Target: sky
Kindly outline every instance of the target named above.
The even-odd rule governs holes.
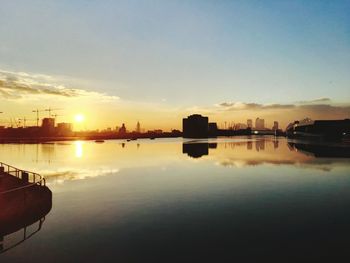
[[[199,113],[209,116],[210,121],[245,122],[247,118],[265,118],[268,126],[272,126],[274,119],[279,121],[285,127],[289,122],[307,117],[337,119],[350,117],[350,1],[268,1],[217,1],[193,0],[155,1],[151,0],[103,1],[81,0],[69,1],[1,0],[0,15],[0,98],[2,103],[0,120],[4,125],[17,118],[27,118],[29,123],[35,119],[34,109],[57,108],[58,121],[71,121],[78,112],[87,116],[84,124],[76,124],[77,129],[93,129],[119,126],[124,122],[131,131],[139,120],[145,129],[163,128],[181,128],[181,118],[193,113]]]

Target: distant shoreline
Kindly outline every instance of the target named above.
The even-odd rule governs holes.
[[[76,141],[80,140],[85,141],[92,141],[115,140],[131,140],[129,141],[140,139],[148,139],[171,138],[184,138],[181,134],[173,134],[169,133],[165,134],[159,134],[150,136],[149,134],[137,134],[139,135],[131,134],[127,134],[123,136],[120,135],[116,136],[84,136],[50,137],[26,138],[0,138],[0,144],[6,144],[10,143],[21,144],[21,143],[28,144],[44,143],[49,142],[72,141]],[[235,134],[237,135],[221,136],[215,136],[204,138],[185,138],[187,139],[207,139],[221,137],[231,137],[242,136],[242,134]],[[262,134],[258,135],[254,134],[253,133],[245,136],[274,136],[270,134]],[[286,137],[284,136],[277,136],[280,137]]]
[[[159,134],[150,136],[149,134],[137,134],[139,135],[131,134],[124,134],[126,135],[106,136],[80,136],[58,137],[47,137],[25,138],[0,138],[0,144],[15,143],[26,143],[30,144],[50,142],[61,141],[67,141],[88,140],[106,140],[123,139],[127,140],[144,139],[168,138],[177,138],[182,137],[182,135],[166,134]]]

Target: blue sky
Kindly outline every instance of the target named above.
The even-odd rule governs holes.
[[[0,12],[0,69],[8,71],[53,76],[67,86],[116,96],[125,101],[152,103],[166,103],[171,106],[206,106],[226,102],[280,103],[284,104],[329,97],[333,103],[348,103],[350,99],[349,85],[350,81],[350,1],[174,1],[36,1],[12,1],[2,1]]]

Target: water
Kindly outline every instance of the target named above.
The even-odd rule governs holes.
[[[114,140],[99,144],[92,141],[39,144],[0,144],[0,161],[44,175],[47,179],[47,184],[52,192],[52,207],[38,232],[17,246],[0,255],[0,262],[193,262],[205,261],[220,262],[224,261],[257,262],[263,259],[295,262],[327,259],[331,262],[347,259],[350,240],[350,162],[347,153],[328,156],[319,152],[306,151],[298,145],[288,144],[286,139],[276,139],[272,137],[242,138],[188,141],[181,139],[140,140],[128,142]],[[4,249],[22,239],[23,230],[4,237]],[[27,228],[27,232],[33,232],[39,227],[36,223]]]

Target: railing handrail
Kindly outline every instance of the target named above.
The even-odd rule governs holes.
[[[26,188],[31,187],[35,185],[45,186],[46,185],[46,181],[44,177],[37,173],[25,170],[20,169],[5,163],[1,162],[0,163],[0,167],[4,167],[4,171],[3,172],[11,176],[16,176],[14,177],[20,178],[25,172],[28,176],[28,185],[23,186],[11,189],[6,191],[0,192],[0,194],[3,194]],[[31,175],[33,179],[31,183],[29,175]],[[12,174],[15,173],[15,175]],[[38,179],[38,180],[36,179],[37,177]],[[12,169],[14,170],[9,170]]]
[[[16,170],[17,171],[24,172],[32,174],[34,174],[41,177],[42,179],[42,176],[40,174],[33,172],[25,170],[20,169],[8,164],[1,162],[0,163],[0,167],[4,167],[7,166],[8,168],[12,168]]]

